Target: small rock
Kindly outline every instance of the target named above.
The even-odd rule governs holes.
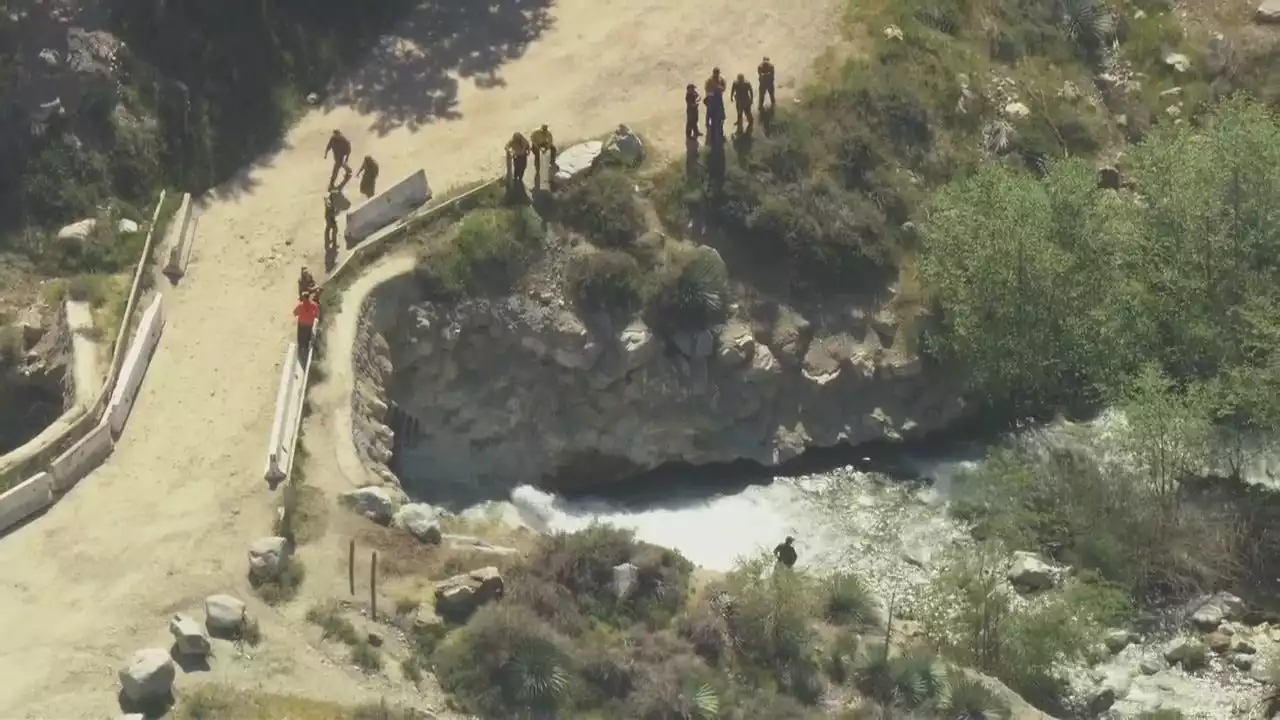
[[[140,228],[138,223],[136,221],[126,218],[120,218],[117,223],[117,231],[121,234],[131,234],[139,232]]]
[[[769,380],[781,373],[781,366],[768,346],[763,344],[757,344],[754,349],[750,365],[744,372],[744,378],[751,382],[764,382]]]
[[[1029,108],[1024,104],[1020,102],[1009,102],[1004,108],[1004,115],[1009,118],[1014,119],[1023,119],[1029,116],[1031,112]]]
[[[1242,616],[1245,611],[1244,602],[1239,598],[1228,593],[1219,593],[1212,596],[1197,608],[1191,617],[1191,622],[1196,628],[1206,632],[1214,632],[1224,620],[1231,620]]]
[[[96,227],[97,222],[95,218],[88,218],[70,224],[63,227],[57,232],[56,237],[59,241],[82,241],[87,239],[93,232]]]
[[[883,34],[886,39],[902,41],[904,37],[903,31],[897,25],[888,25],[883,30]]]
[[[1115,166],[1105,166],[1099,169],[1099,186],[1106,189],[1119,189],[1122,185],[1122,180],[1120,172]]]
[[[1165,97],[1165,98],[1177,96],[1182,93],[1182,87],[1176,86],[1162,91],[1159,93],[1160,97]]]
[[[248,551],[250,571],[250,579],[255,582],[271,581],[279,577],[288,560],[290,551],[288,540],[283,537],[273,536],[258,539],[252,543]]]
[[[1248,671],[1252,669],[1254,662],[1253,656],[1246,654],[1236,653],[1231,656],[1231,663],[1237,668],[1243,671]]]
[[[1249,641],[1241,637],[1236,637],[1232,643],[1232,650],[1237,653],[1251,655],[1256,653],[1256,647]]]
[[[319,95],[314,92],[307,94],[306,99],[307,103],[311,105],[317,105],[319,102]]]
[[[1189,71],[1191,67],[1191,61],[1189,57],[1181,53],[1171,52],[1164,56],[1163,61],[1167,66],[1180,73]]]
[[[728,367],[737,367],[749,361],[754,353],[755,342],[750,327],[742,323],[730,322],[720,328],[717,340],[717,360],[722,364]]]
[[[1190,638],[1185,637],[1172,640],[1166,647],[1163,654],[1166,661],[1171,665],[1181,663],[1186,671],[1196,670],[1204,664],[1206,657],[1206,650],[1204,646]]]
[[[1107,710],[1116,702],[1116,693],[1114,689],[1103,685],[1097,688],[1091,694],[1088,703],[1089,712],[1093,715],[1098,715]]]
[[[649,327],[643,321],[635,320],[627,325],[618,336],[618,341],[624,361],[625,366],[628,371],[633,370],[649,362],[653,357],[657,349],[653,334]]]
[[[642,140],[625,125],[619,125],[618,127],[605,143],[604,151],[628,165],[634,166],[642,160],[645,148]]]
[[[206,627],[212,634],[237,634],[241,629],[245,618],[246,606],[244,602],[232,596],[224,594],[210,595],[205,600],[206,622]]]
[[[1132,643],[1138,640],[1137,635],[1127,630],[1120,629],[1111,631],[1105,636],[1104,641],[1107,648],[1114,654],[1118,654]]]
[[[339,497],[340,502],[357,513],[377,523],[384,525],[390,523],[396,511],[396,503],[392,496],[385,488],[378,486],[367,486],[358,489],[342,493]]]
[[[384,640],[379,632],[371,631],[367,633],[367,640],[370,645],[374,647],[382,647]]]
[[[1154,675],[1164,669],[1164,665],[1156,658],[1147,657],[1142,659],[1139,663],[1139,669],[1142,674],[1147,675]]]
[[[1043,590],[1053,587],[1056,583],[1056,574],[1053,567],[1039,558],[1036,554],[1023,551],[1016,551],[1013,555],[1013,562],[1006,576],[1010,582],[1023,591],[1034,591]]]
[[[436,584],[435,593],[435,608],[437,613],[448,619],[456,621],[464,620],[482,604],[499,599],[504,593],[504,581],[497,568],[489,566],[464,574],[453,576]]]
[[[210,640],[203,626],[193,619],[185,615],[177,614],[170,620],[169,629],[174,638],[179,653],[192,656],[207,656],[211,649]]]
[[[1231,638],[1221,633],[1215,632],[1207,635],[1207,644],[1212,651],[1219,654],[1225,653],[1231,647]]]
[[[442,540],[442,535],[439,525],[439,510],[431,505],[423,503],[413,503],[401,507],[395,514],[392,521],[392,526],[407,531],[420,541],[429,544],[440,544]]]
[[[128,700],[142,704],[165,700],[171,696],[172,687],[176,674],[174,663],[168,652],[163,649],[152,648],[137,651],[126,666],[118,672],[122,693]]]
[[[613,567],[613,586],[615,594],[619,599],[623,599],[627,597],[634,588],[638,580],[638,574],[639,570],[637,566],[631,563],[623,563]]]

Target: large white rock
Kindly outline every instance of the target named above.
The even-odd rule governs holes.
[[[638,581],[639,570],[637,566],[631,563],[623,563],[613,567],[613,588],[616,595],[619,599],[623,599],[627,597],[635,587]]]
[[[1041,559],[1034,553],[1019,551],[1014,553],[1012,564],[1007,575],[1009,581],[1020,589],[1033,591],[1047,589],[1053,587],[1056,582],[1056,573],[1053,567]]]
[[[618,340],[627,370],[634,370],[650,361],[658,348],[652,332],[642,320],[635,320],[622,330],[619,335]]]
[[[396,511],[396,501],[385,488],[378,486],[368,486],[340,494],[340,501],[346,506],[361,515],[375,522],[385,525],[391,521]]]
[[[248,552],[251,578],[256,581],[270,581],[278,577],[283,570],[289,554],[289,547],[287,539],[278,536],[260,538],[252,543]]]
[[[1280,0],[1264,0],[1257,9],[1255,17],[1256,21],[1260,23],[1280,23]]]
[[[1192,624],[1202,631],[1209,632],[1215,631],[1223,621],[1238,619],[1243,616],[1245,609],[1244,603],[1240,598],[1229,593],[1219,593],[1212,596],[1193,612],[1191,619]]]
[[[592,168],[603,150],[603,143],[599,141],[588,141],[570,147],[560,153],[557,158],[558,169],[555,176],[556,181],[567,181]]]
[[[246,606],[244,602],[230,595],[224,594],[215,594],[207,597],[205,602],[206,620],[206,626],[211,633],[218,634],[234,634],[239,632],[243,626],[246,610]]]
[[[202,625],[187,615],[177,614],[170,620],[169,629],[174,638],[179,653],[184,655],[201,656],[208,655],[211,649],[210,639]]]
[[[431,544],[439,544],[443,538],[439,527],[440,511],[436,508],[426,503],[413,503],[401,507],[395,514],[392,521],[393,526],[407,531],[420,541]]]
[[[88,218],[65,226],[59,230],[56,236],[59,241],[82,241],[87,239],[91,236],[97,225],[97,218]],[[140,228],[137,222],[126,218],[122,218],[117,221],[117,232],[121,234],[130,234],[138,232]]]
[[[137,651],[126,666],[119,671],[119,679],[124,697],[136,703],[148,703],[167,699],[171,695],[172,687],[176,674],[173,660],[165,649],[150,648]]]

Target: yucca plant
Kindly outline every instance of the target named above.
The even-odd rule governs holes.
[[[720,703],[718,694],[709,684],[703,683],[690,693],[692,699],[693,711],[687,714],[685,720],[713,720],[719,717],[720,711]]]
[[[948,673],[949,691],[945,697],[939,698],[935,705],[941,715],[956,720],[1006,720],[1012,715],[1008,704],[989,687],[978,679],[959,670],[953,670]]]
[[[675,260],[675,266],[662,284],[657,302],[661,322],[673,331],[703,328],[713,323],[724,313],[727,291],[727,274],[721,259],[711,251],[700,250],[683,261]]]
[[[829,621],[856,628],[868,628],[879,623],[877,603],[868,585],[860,576],[850,573],[836,573],[824,579],[823,588],[825,599],[824,614]]]
[[[555,646],[538,638],[530,637],[523,639],[514,646],[507,670],[509,688],[516,699],[531,706],[545,707],[554,705],[565,693],[569,684],[569,674],[562,665],[559,651]]]
[[[947,674],[937,658],[929,654],[916,652],[895,656],[887,652],[883,643],[873,643],[864,648],[855,677],[862,692],[883,705],[911,709],[934,703],[939,699],[949,696]]]
[[[1066,38],[1077,45],[1091,63],[1101,60],[1101,53],[1114,31],[1114,18],[1108,9],[1101,5],[1099,0],[1060,0],[1059,15],[1060,27]]]

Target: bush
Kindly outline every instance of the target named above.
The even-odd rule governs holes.
[[[428,297],[454,299],[462,296],[500,295],[512,292],[530,264],[536,257],[545,234],[540,219],[532,208],[525,206],[516,208],[481,209],[468,214],[458,226],[455,235],[448,242],[430,246],[421,254],[416,273]]]
[[[615,250],[604,250],[573,255],[570,259],[566,269],[566,280],[570,292],[580,309],[586,312],[603,311],[616,318],[625,318],[641,308],[644,302],[644,281],[640,265],[631,255]]]
[[[822,579],[822,590],[825,600],[824,614],[828,621],[860,629],[867,629],[879,624],[878,604],[866,582],[859,576],[849,573],[837,573]]]
[[[722,261],[712,250],[702,248],[691,250],[676,250],[671,253],[669,261],[659,274],[654,304],[655,326],[672,333],[703,329],[721,321],[725,315],[729,290],[726,270]]]
[[[353,624],[345,617],[343,608],[335,601],[328,601],[309,608],[306,615],[308,621],[320,627],[322,631],[322,639],[338,641],[348,645],[354,645],[359,642],[360,638]]]
[[[529,609],[513,603],[502,602],[487,605],[478,610],[466,625],[446,638],[431,657],[434,670],[442,686],[459,700],[468,711],[491,716],[512,717],[518,711],[527,709],[551,714],[570,703],[570,687],[575,678],[565,640]]]
[[[645,228],[644,218],[636,201],[633,179],[623,171],[605,167],[587,176],[558,195],[556,205],[559,218],[565,225],[586,234],[593,243],[602,247],[625,248],[632,245]]]
[[[367,639],[362,638],[350,646],[350,657],[351,663],[369,675],[381,671],[383,664],[383,658],[380,650],[372,645]]]
[[[268,604],[275,605],[287,602],[295,598],[301,585],[305,578],[305,567],[298,556],[290,556],[287,560],[283,560],[279,574],[274,579],[258,583],[254,588],[257,594]]]

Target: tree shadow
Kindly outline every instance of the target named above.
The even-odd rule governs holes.
[[[376,116],[370,128],[381,136],[403,126],[413,130],[439,119],[455,119],[461,116],[457,109],[458,79],[470,79],[482,88],[503,86],[505,82],[497,72],[504,63],[522,56],[529,44],[554,24],[549,12],[554,0],[429,0],[417,6],[393,33],[382,38],[358,71],[335,85],[326,107],[349,106],[363,114]]]

